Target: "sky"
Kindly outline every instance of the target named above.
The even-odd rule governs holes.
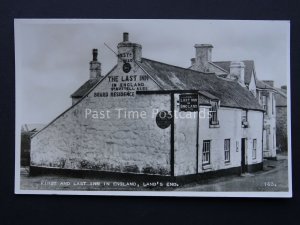
[[[194,44],[213,44],[212,61],[227,61],[254,60],[257,78],[261,80],[274,80],[277,87],[287,84],[289,74],[289,21],[235,21],[213,20],[15,20],[16,94],[16,115],[21,123],[42,123],[46,124],[72,105],[70,95],[89,78],[89,63],[92,59],[92,48],[98,48],[98,59],[102,65],[102,74],[106,74],[117,62],[116,55],[103,44],[105,43],[117,52],[117,44],[122,41],[122,32],[129,32],[129,40],[134,43],[142,44],[142,53],[143,57],[186,68],[190,66],[190,59],[195,56]]]

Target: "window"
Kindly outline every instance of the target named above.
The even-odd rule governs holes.
[[[248,114],[246,110],[242,110],[242,119],[241,117],[242,123],[242,127],[246,128],[247,126],[248,128]]]
[[[207,140],[203,141],[203,152],[202,161],[203,165],[211,164],[210,163],[210,145],[211,141],[210,140]]]
[[[253,143],[252,154],[252,158],[255,159],[256,159],[257,149],[257,139],[253,139]]]
[[[263,107],[267,114],[268,107],[267,109],[267,97],[266,96],[262,96],[262,103]]]
[[[224,142],[224,148],[225,158],[225,162],[230,162],[230,139],[225,139]]]
[[[218,110],[218,101],[211,101],[211,107],[209,111],[209,117],[210,125],[219,125],[217,110]]]

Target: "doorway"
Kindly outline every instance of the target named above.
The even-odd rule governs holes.
[[[242,138],[241,141],[241,173],[243,173],[247,172],[246,161],[246,154],[247,140],[246,138]]]

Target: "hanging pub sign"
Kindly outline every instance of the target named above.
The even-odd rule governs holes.
[[[126,73],[130,72],[131,68],[131,65],[128,63],[124,63],[123,66],[123,71]]]
[[[193,112],[198,111],[198,95],[196,94],[183,94],[179,95],[179,107],[180,111]]]

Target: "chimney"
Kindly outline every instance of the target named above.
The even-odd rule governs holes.
[[[123,35],[123,42],[128,42],[129,40],[129,33],[128,32],[124,32]]]
[[[125,32],[123,34],[123,42],[120,42],[117,47],[118,49],[118,63],[130,63],[135,61],[139,61],[140,63],[142,56],[142,46],[139,44],[135,43],[131,43],[129,40],[129,33]]]
[[[272,80],[264,80],[262,81],[272,87],[274,87],[274,81]]]
[[[194,66],[195,64],[195,58],[191,58],[191,66]]]
[[[102,63],[98,62],[97,58],[98,54],[98,50],[97,49],[93,49],[92,52],[93,56],[93,60],[90,63],[90,79],[99,79],[101,76],[101,64]]]
[[[212,50],[213,46],[210,44],[195,44],[196,54],[195,60],[194,69],[201,72],[209,72],[209,62],[213,61],[212,60]]]
[[[243,86],[245,86],[244,78],[245,76],[245,66],[243,62],[241,61],[232,61],[230,65],[230,71],[229,78],[235,80],[236,80]]]

